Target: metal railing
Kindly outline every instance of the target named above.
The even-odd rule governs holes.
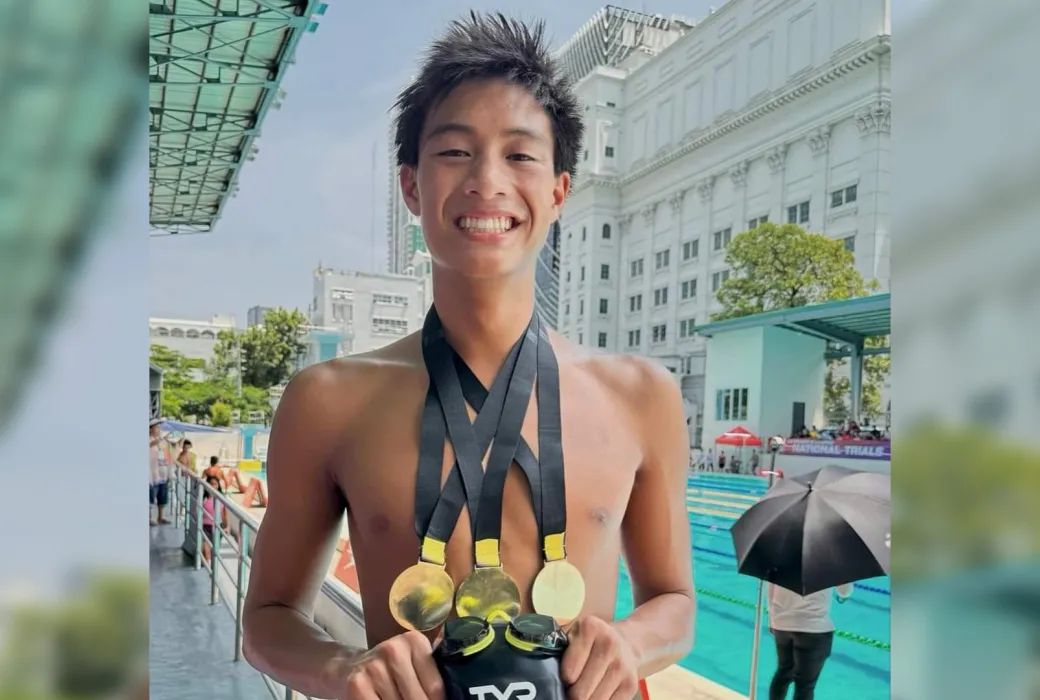
[[[194,569],[206,569],[210,576],[210,606],[222,603],[235,623],[234,648],[234,661],[243,661],[243,638],[242,615],[251,564],[252,546],[260,526],[247,509],[205,482],[202,478],[188,470],[180,468],[174,476],[171,492],[171,509],[174,525],[182,528],[185,536],[184,548],[194,555]],[[326,577],[319,594],[363,631],[364,619],[359,596],[333,577]],[[297,700],[310,698],[258,671],[275,700]],[[206,535],[203,528],[204,513],[203,509],[204,493],[214,500],[212,537]],[[224,556],[229,550],[234,553],[231,567]],[[203,555],[203,544],[210,548],[208,561]],[[328,625],[317,622],[329,632]]]

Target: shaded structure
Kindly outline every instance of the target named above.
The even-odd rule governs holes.
[[[695,332],[706,338],[741,330],[774,327],[824,340],[827,344],[825,360],[850,358],[850,393],[851,415],[858,420],[861,408],[863,360],[864,356],[890,353],[890,346],[866,348],[867,340],[886,338],[891,332],[890,294],[886,293],[839,301],[777,310],[759,314],[726,320],[695,327]]]
[[[149,4],[149,111],[150,223],[152,234],[209,233],[219,219],[229,197],[235,195],[238,173],[245,162],[255,159],[262,122],[271,108],[277,108],[284,97],[280,84],[304,33],[316,31],[316,18],[324,13],[328,4],[314,0],[240,0],[234,3],[213,3],[200,0],[163,0]]]

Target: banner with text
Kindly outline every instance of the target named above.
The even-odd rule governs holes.
[[[821,441],[817,440],[791,439],[785,443],[782,450],[783,454],[838,458],[883,460],[891,460],[890,441],[861,440]]]

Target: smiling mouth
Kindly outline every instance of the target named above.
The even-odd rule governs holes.
[[[517,219],[513,217],[497,217],[481,218],[464,216],[460,217],[456,220],[456,226],[466,233],[477,234],[500,234],[509,232],[516,228],[519,223]]]

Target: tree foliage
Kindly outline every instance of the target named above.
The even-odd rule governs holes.
[[[43,697],[37,693],[50,685],[57,696],[82,698],[113,696],[139,674],[147,661],[148,637],[148,581],[138,576],[113,573],[99,573],[89,575],[75,597],[54,608],[28,605],[17,610],[8,629],[0,662],[5,671],[0,679],[0,690],[26,697]]]
[[[271,411],[267,390],[243,384],[240,397],[234,378],[215,376],[208,370],[201,380],[193,378],[193,374],[201,374],[202,362],[185,358],[182,354],[165,346],[153,344],[151,348],[151,363],[164,369],[162,404],[162,416],[176,420],[205,422],[213,419],[213,406],[219,403],[227,406],[229,410],[238,410],[244,417],[253,412],[260,412],[268,419]]]
[[[807,232],[798,225],[766,223],[735,236],[726,248],[726,262],[730,269],[730,277],[718,288],[717,297],[723,308],[711,317],[713,321],[723,320],[788,308],[865,296],[878,287],[875,281],[866,282],[855,267],[853,254],[845,249],[843,242],[817,233]],[[881,389],[889,369],[889,357],[876,355],[865,358],[861,413],[871,420],[881,415]],[[830,420],[840,421],[848,417],[849,379],[835,374],[848,360],[830,361],[825,382],[824,410]],[[885,338],[868,341],[868,347],[888,342]]]
[[[900,468],[893,471],[893,491],[900,501],[892,508],[892,576],[901,580],[948,578],[951,570],[970,571],[997,564],[1035,560],[1040,553],[1040,511],[1035,504],[1035,494],[1040,492],[1040,452],[1029,442],[1012,443],[990,430],[978,427],[925,424],[909,428],[899,439]]]
[[[215,358],[210,367],[210,375],[216,377],[229,377],[240,360],[243,384],[266,390],[286,382],[293,372],[298,359],[307,350],[302,338],[307,319],[297,308],[291,311],[279,308],[267,311],[262,325],[253,326],[238,334],[227,331],[220,332],[214,354]]]

